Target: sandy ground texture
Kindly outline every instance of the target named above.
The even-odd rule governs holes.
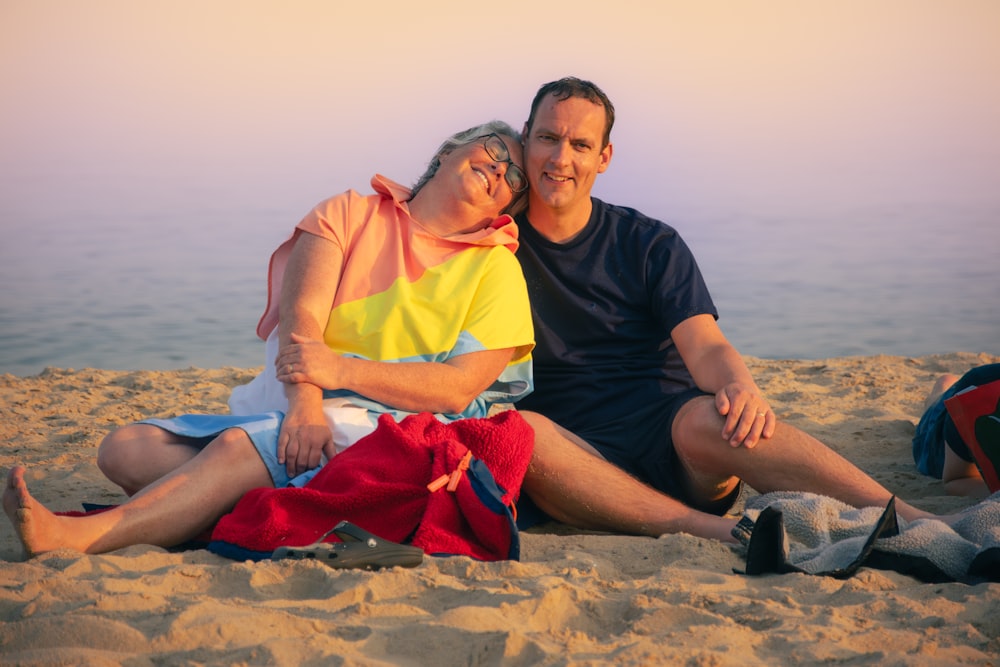
[[[745,564],[740,549],[685,535],[645,538],[579,532],[552,525],[523,533],[521,562],[480,563],[466,558],[426,559],[420,567],[373,572],[334,570],[315,562],[235,562],[202,550],[174,553],[143,545],[96,557],[59,550],[24,562],[13,529],[5,519],[0,533],[0,664],[37,665],[269,664],[274,665],[763,665],[788,664],[913,665],[997,665],[1000,657],[1000,584],[925,584],[898,573],[865,568],[847,581],[794,574],[749,577],[734,573]],[[230,388],[251,378],[257,369],[191,369],[165,372],[49,369],[33,377],[0,376],[0,467],[27,464],[29,486],[38,499],[57,510],[80,509],[80,502],[115,503],[124,498],[95,468],[96,447],[109,428],[149,416],[223,411]],[[899,496],[931,511],[948,512],[969,504],[963,499],[946,496],[940,483],[915,472],[909,444],[927,389],[941,372],[961,373],[974,365],[1000,361],[994,355],[963,353],[915,358],[884,356],[802,361],[747,360],[780,418],[814,434],[869,472]]]

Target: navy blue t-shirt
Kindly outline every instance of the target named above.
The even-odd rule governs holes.
[[[629,208],[610,205],[592,197],[593,211],[586,228],[575,238],[566,244],[551,243],[532,228],[525,214],[518,216],[520,246],[516,253],[524,272],[531,304],[536,341],[533,356],[535,391],[517,403],[519,409],[537,411],[600,447],[636,454],[634,439],[647,439],[618,426],[635,427],[636,412],[654,414],[659,403],[695,386],[669,335],[678,323],[700,313],[719,317],[700,271],[688,247],[673,228]]]

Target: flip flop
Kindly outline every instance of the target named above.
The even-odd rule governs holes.
[[[317,560],[333,568],[344,569],[348,568],[374,570],[386,567],[415,567],[422,563],[423,551],[417,547],[395,543],[378,537],[347,521],[342,521],[311,545],[299,547],[280,547],[273,552],[271,560],[287,559],[300,560],[312,559]],[[331,534],[335,534],[342,541],[338,543],[326,543],[322,541]]]

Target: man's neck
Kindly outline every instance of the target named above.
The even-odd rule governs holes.
[[[553,209],[544,205],[529,205],[526,215],[533,228],[542,236],[551,242],[561,244],[570,242],[582,232],[589,222],[592,209],[592,201],[588,198],[584,204],[571,210]]]

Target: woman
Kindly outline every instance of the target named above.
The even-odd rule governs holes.
[[[518,205],[524,187],[519,136],[507,125],[497,121],[457,134],[443,144],[412,192],[378,175],[371,180],[376,194],[366,196],[350,191],[320,204],[272,256],[269,274],[269,301],[257,333],[268,340],[268,364],[260,378],[233,393],[231,404],[238,416],[191,415],[130,425],[111,433],[100,446],[98,464],[132,498],[107,512],[77,517],[55,515],[29,494],[21,466],[10,471],[3,504],[29,556],[62,547],[95,554],[142,542],[168,547],[189,540],[213,525],[250,488],[303,484],[326,460],[373,430],[378,414],[388,412],[398,417],[427,410],[443,420],[485,415],[492,403],[514,401],[531,391],[530,352],[533,342],[526,288],[514,255],[518,230],[506,211]]]

